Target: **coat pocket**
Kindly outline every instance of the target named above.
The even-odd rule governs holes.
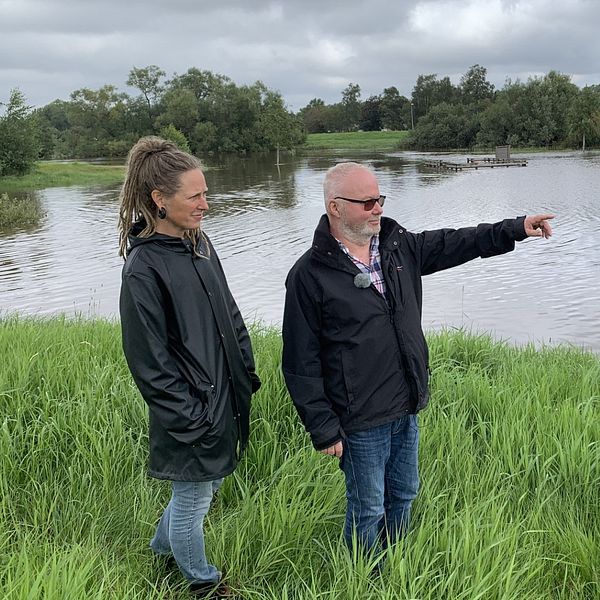
[[[216,402],[215,386],[211,383],[200,381],[196,381],[194,385],[195,396],[198,402],[197,410],[207,424],[212,425],[214,421],[214,417]]]

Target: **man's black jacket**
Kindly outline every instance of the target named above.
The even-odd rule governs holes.
[[[395,420],[408,412],[421,410],[428,403],[428,351],[421,325],[422,291],[421,276],[462,264],[477,257],[488,257],[512,251],[516,242],[525,238],[524,217],[468,228],[427,231],[417,234],[409,232],[392,219],[382,217],[380,237],[381,262],[387,290],[387,301],[374,287],[360,288],[353,283],[359,270],[343,252],[330,232],[328,218],[324,214],[315,233],[312,247],[300,258],[288,274],[283,326],[283,373],[292,399],[316,449],[328,448],[348,433],[370,428]],[[409,390],[409,403],[406,402],[406,383]]]
[[[208,239],[203,239],[201,250],[211,258],[196,257],[189,240],[156,234],[148,238],[130,237],[131,246],[123,269],[120,308],[124,352],[133,377],[150,410],[150,443],[149,474],[160,479],[199,481],[218,479],[232,472],[248,440],[251,393],[261,384],[255,373],[250,339],[240,313],[228,287],[220,262]]]

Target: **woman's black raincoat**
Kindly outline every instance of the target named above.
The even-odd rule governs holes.
[[[255,373],[250,339],[239,310],[228,287],[220,261],[208,239],[202,241],[200,252],[209,258],[195,256],[190,241],[159,234],[146,238],[130,235],[130,249],[123,269],[120,308],[124,353],[134,379],[149,408],[150,443],[149,474],[156,478],[186,481],[205,481],[219,478],[232,473],[248,440],[251,395],[261,383]],[[132,233],[140,232],[139,224]]]

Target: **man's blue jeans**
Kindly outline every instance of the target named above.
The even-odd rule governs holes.
[[[418,462],[418,449],[419,433],[417,415],[410,414],[400,419],[371,429],[348,434],[343,441],[343,453],[340,464],[345,475],[346,485],[347,509],[344,533],[347,544],[351,549],[354,534],[362,550],[377,551],[400,539],[408,529],[411,506],[419,487]]]
[[[212,565],[207,562],[205,551],[203,528],[204,517],[207,513],[214,494],[223,482],[222,478],[217,480],[205,482],[194,482],[172,481],[172,496],[160,520],[155,534],[150,543],[152,550],[158,554],[165,555],[172,554],[184,577],[191,583],[218,582],[222,574]]]

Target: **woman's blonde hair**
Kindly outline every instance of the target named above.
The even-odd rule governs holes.
[[[149,136],[140,139],[131,149],[128,155],[126,166],[126,174],[120,195],[120,204],[118,225],[119,235],[119,255],[126,258],[129,232],[136,221],[144,220],[145,228],[139,233],[139,237],[147,237],[153,234],[156,230],[158,208],[152,199],[151,192],[156,189],[166,196],[171,196],[177,192],[180,186],[180,176],[191,169],[201,168],[201,163],[197,158],[181,150],[173,143],[157,137]],[[183,236],[191,240],[195,248],[200,235],[200,230],[187,230]]]

